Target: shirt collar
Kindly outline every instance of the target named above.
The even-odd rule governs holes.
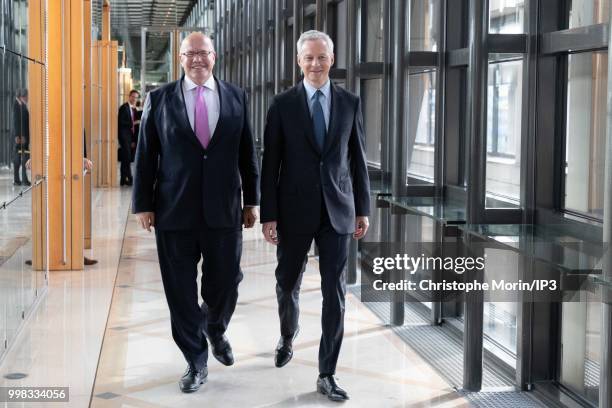
[[[327,82],[321,87],[319,88],[318,89],[311,85],[307,80],[303,80],[303,84],[307,94],[308,100],[311,100],[313,96],[317,90],[320,90],[327,99],[329,100],[331,89],[331,82],[328,78]]]
[[[186,74],[184,77],[184,87],[185,91],[189,91],[197,87],[198,85],[193,82]],[[205,87],[215,92],[216,92],[216,82],[213,75],[211,75],[208,80],[204,83],[204,87]]]

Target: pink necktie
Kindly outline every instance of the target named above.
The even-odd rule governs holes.
[[[194,126],[196,135],[203,147],[206,149],[210,141],[210,132],[209,127],[208,112],[207,107],[204,96],[204,86],[198,86],[195,104]]]

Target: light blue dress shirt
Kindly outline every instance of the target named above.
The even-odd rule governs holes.
[[[323,96],[319,98],[322,108],[324,116],[325,121],[326,129],[329,130],[329,123],[331,107],[331,83],[329,79],[322,87],[318,89],[314,87],[305,80],[303,82],[307,97],[309,110],[312,118],[312,113],[314,101],[313,97],[316,91],[319,90],[322,92]]]

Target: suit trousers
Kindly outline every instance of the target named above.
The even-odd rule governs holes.
[[[25,183],[29,181],[27,176],[26,163],[30,158],[30,153],[22,153],[22,150],[27,150],[29,147],[18,144],[14,146],[13,159],[14,182],[24,182]],[[20,168],[21,170],[21,181],[20,178]]]
[[[120,169],[120,178],[121,182],[132,182],[131,165],[131,136],[121,135],[119,137],[120,153],[120,157],[118,158],[121,164]]]
[[[236,306],[238,294],[238,286],[243,276],[240,266],[240,261],[242,250],[242,228],[224,229],[213,229],[205,227],[199,230],[173,231],[155,230],[156,241],[163,285],[170,312],[173,339],[185,357],[188,363],[197,369],[207,366],[208,355],[206,338],[215,339],[223,335],[226,330]],[[201,293],[203,304],[199,305],[197,279],[197,265],[202,257]]]
[[[298,234],[291,231],[286,231],[279,226],[279,243],[277,249],[278,266],[275,273],[277,282],[276,289],[280,322],[281,336],[290,337],[297,331],[299,314],[299,294],[302,278],[307,262],[307,253],[314,238],[318,247],[319,253],[319,262],[323,300],[322,311],[322,333],[319,349],[319,373],[334,375],[343,338],[346,282],[346,272],[350,234],[339,234],[332,228],[327,210],[323,207],[320,226],[314,234]]]

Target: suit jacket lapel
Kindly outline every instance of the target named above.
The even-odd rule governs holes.
[[[219,105],[220,103],[219,112],[219,118],[210,142],[206,150],[212,149],[219,141],[223,134],[223,130],[222,128],[228,119],[231,115],[229,96],[227,92],[226,88],[223,82],[215,79],[219,96]]]
[[[297,86],[296,95],[298,107],[298,118],[302,123],[302,128],[305,129],[305,136],[308,140],[315,151],[319,154],[321,154],[321,151],[317,143],[315,138],[314,131],[307,100],[307,94],[304,86],[302,82]]]
[[[188,116],[183,91],[183,87],[182,85],[184,77],[177,81],[176,85],[170,99],[170,106],[173,107],[176,114],[177,126],[181,129],[181,133],[187,135],[188,139],[202,149],[203,148],[199,140],[191,127]]]

